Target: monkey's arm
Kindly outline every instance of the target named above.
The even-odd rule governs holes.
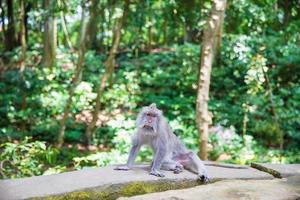
[[[136,138],[134,138],[132,142],[133,144],[129,154],[128,160],[126,165],[124,166],[119,166],[114,169],[118,170],[129,170],[131,169],[137,155],[139,151],[141,146]]]
[[[154,157],[153,163],[151,169],[150,174],[156,176],[160,177],[164,177],[164,174],[159,171],[161,167],[167,152],[165,146],[163,145],[158,145],[160,146],[156,151]]]
[[[130,168],[131,168],[139,151],[141,146],[140,145],[136,143],[136,144],[133,145],[130,152],[127,163],[127,167]]]

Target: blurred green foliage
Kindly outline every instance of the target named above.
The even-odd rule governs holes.
[[[1,167],[0,172],[2,178],[18,178],[26,176],[30,176],[41,175],[45,173],[49,174],[48,170],[52,170],[50,166],[54,166],[57,168],[56,164],[57,162],[58,151],[54,148],[46,146],[45,142],[38,141],[30,142],[30,138],[26,137],[25,139],[19,143],[5,143],[1,144],[2,151],[0,155],[0,163]]]

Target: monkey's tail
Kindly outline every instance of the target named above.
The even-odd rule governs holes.
[[[212,166],[225,168],[238,169],[247,169],[250,167],[242,166],[235,166],[229,165],[223,164],[225,165],[221,164],[207,163],[203,164],[206,166]]]

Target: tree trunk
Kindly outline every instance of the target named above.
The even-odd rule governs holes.
[[[14,13],[13,0],[8,0],[6,1],[7,7],[7,17],[8,23],[6,32],[5,37],[5,46],[7,51],[10,51],[14,49],[17,45],[17,38],[16,34],[15,27]]]
[[[31,10],[33,6],[33,3],[31,2],[26,2],[25,11],[25,17],[24,21],[25,27],[25,35],[26,37],[25,38],[27,42],[28,40],[29,35],[28,30],[28,24],[29,16],[28,14]]]
[[[215,58],[218,64],[220,64],[221,58],[221,48],[222,40],[223,26],[225,14],[225,12],[223,12],[220,17],[220,24],[219,22],[217,29],[216,38],[217,42],[216,40],[215,51]],[[226,9],[226,4],[225,2],[225,8],[223,9]]]
[[[208,110],[209,90],[211,70],[213,61],[213,52],[215,41],[215,34],[220,23],[222,15],[225,11],[226,0],[213,0],[213,4],[212,11],[211,15],[207,22],[204,32],[202,45],[200,67],[199,72],[198,89],[197,93],[196,112],[196,122],[199,135],[200,139],[199,144],[200,158],[207,161],[207,146],[209,130],[209,126],[212,122],[212,114]]]
[[[244,104],[243,102],[242,108],[243,107],[243,126],[242,133],[243,141],[245,144],[245,136],[247,132],[247,128],[249,119],[248,115],[249,111],[249,103],[247,100]]]
[[[20,67],[21,77],[24,82],[24,77],[23,72],[25,68],[26,52],[26,39],[25,20],[25,9],[24,0],[20,0],[20,12],[19,16],[20,26],[20,38],[21,46],[20,59],[19,64],[20,62]],[[26,90],[22,91],[22,98],[21,109],[24,113],[25,111],[27,106],[26,97],[26,93],[25,91]],[[24,119],[23,119],[21,125],[21,130],[24,131],[25,131],[26,124],[26,120]]]
[[[64,34],[65,40],[68,46],[71,50],[71,51],[73,50],[73,46],[70,39],[68,30],[66,24],[66,20],[64,14],[64,13],[62,10],[60,13],[62,27]]]
[[[284,21],[283,23],[285,28],[288,25],[291,19],[292,9],[292,1],[280,1],[281,4],[283,4],[284,14]]]
[[[23,71],[25,67],[26,51],[26,37],[25,20],[25,11],[24,0],[20,0],[20,14],[19,18],[20,22],[20,41],[21,43],[20,66],[21,71]]]
[[[167,33],[168,29],[168,22],[166,19],[163,24],[163,45],[166,46],[168,45],[168,31]]]
[[[186,23],[183,24],[184,34],[184,38],[183,36],[184,43],[192,42],[193,35],[191,27]]]
[[[94,15],[93,21],[91,22],[93,25],[89,31],[90,31],[88,35],[89,44],[91,44],[91,45],[90,49],[91,47],[93,50],[97,49],[98,45],[97,38],[97,34],[99,30],[99,24],[96,23],[99,21],[100,21],[100,15],[102,14],[98,14],[102,12],[97,6],[95,6],[91,8],[91,15]]]
[[[100,38],[98,42],[98,47],[97,47],[100,52],[105,52],[105,48],[104,43],[105,34],[103,34],[105,31],[105,25],[106,21],[105,16],[105,10],[106,9],[102,8],[100,10],[100,19],[102,23],[101,24],[99,29],[101,33],[102,33]]]
[[[45,0],[44,3],[44,8],[47,12],[47,13],[44,25],[44,44],[43,61],[43,65],[46,67],[52,68],[53,64],[54,64],[56,55],[57,37],[57,33],[56,20],[54,16],[54,10],[53,12],[55,1],[53,0]]]
[[[276,107],[273,96],[273,90],[269,77],[267,73],[262,66],[262,70],[266,81],[268,94],[269,99],[271,107],[271,110],[273,118],[274,123],[277,127],[277,128],[281,129],[279,121]],[[280,147],[279,145],[280,150],[283,150],[284,140],[284,138],[283,131],[281,131],[282,134],[280,136]]]
[[[5,23],[5,17],[6,19],[5,15],[5,11],[3,5],[4,4],[2,0],[0,0],[0,1],[1,17],[0,15],[1,23],[0,21],[1,25],[1,31],[2,29],[1,37],[1,41],[4,45],[5,43],[5,34],[6,30]]]
[[[66,24],[67,23],[66,20],[64,13],[64,11],[60,11],[60,15],[62,28],[64,35],[64,44],[68,46],[70,51],[69,51],[71,56],[71,60],[74,65],[77,65],[75,60],[77,60],[73,57],[75,57],[73,53],[75,52],[73,51],[75,51],[69,36],[69,32]],[[62,6],[60,1],[58,1],[59,6]]]
[[[59,148],[63,145],[66,126],[66,121],[67,121],[72,103],[72,98],[74,94],[75,90],[81,79],[82,70],[83,70],[84,57],[86,52],[87,40],[87,35],[89,31],[91,26],[93,25],[91,22],[93,17],[96,17],[92,14],[88,20],[85,13],[85,9],[84,7],[82,13],[81,26],[80,41],[80,45],[78,53],[78,59],[76,67],[76,71],[72,81],[72,84],[69,89],[68,94],[68,99],[65,106],[63,116],[60,122],[60,129],[58,134],[57,143],[57,147]],[[91,6],[90,4],[91,7],[96,6],[97,2],[97,0],[93,0]]]
[[[125,2],[123,14],[116,24],[116,28],[114,30],[114,34],[113,38],[114,38],[112,46],[108,57],[105,63],[106,68],[104,73],[99,83],[97,90],[96,104],[94,110],[92,120],[90,124],[88,126],[85,133],[86,139],[86,143],[89,145],[91,143],[91,139],[93,134],[95,130],[95,126],[98,119],[98,115],[100,111],[101,101],[102,94],[105,87],[106,79],[107,81],[108,77],[112,76],[114,65],[115,60],[115,56],[117,53],[118,48],[121,38],[121,31],[127,17],[129,10],[129,0],[125,0]]]
[[[152,25],[151,24],[148,28],[148,50],[150,51],[152,49],[153,37]]]

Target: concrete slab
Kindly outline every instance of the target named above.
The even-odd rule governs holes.
[[[266,172],[271,174],[275,177],[279,178],[291,176],[300,175],[300,164],[278,164],[260,163],[251,163],[251,167],[258,169],[258,170]]]
[[[149,165],[136,165],[133,170],[127,171],[119,171],[113,170],[115,166],[110,166],[98,168],[91,168],[78,171],[66,172],[66,173],[44,176],[40,176],[11,180],[0,180],[0,200],[9,200],[35,198],[46,197],[52,196],[51,199],[65,199],[69,196],[72,199],[96,199],[115,199],[121,196],[129,196],[173,189],[179,189],[196,186],[200,184],[197,180],[196,175],[187,171],[177,174],[165,171],[165,177],[161,178],[149,175]],[[273,179],[271,175],[252,168],[238,169],[227,168],[211,166],[207,166],[208,174],[210,175],[212,182],[225,179]]]
[[[195,187],[187,189],[175,190],[171,190],[164,192],[148,194],[125,198],[125,197],[120,198],[117,200],[185,200],[231,200],[236,199],[245,200],[258,199],[285,200],[295,200],[300,199],[300,175],[295,177],[289,177],[284,179],[262,180],[227,180],[221,181],[211,184],[200,186]]]

